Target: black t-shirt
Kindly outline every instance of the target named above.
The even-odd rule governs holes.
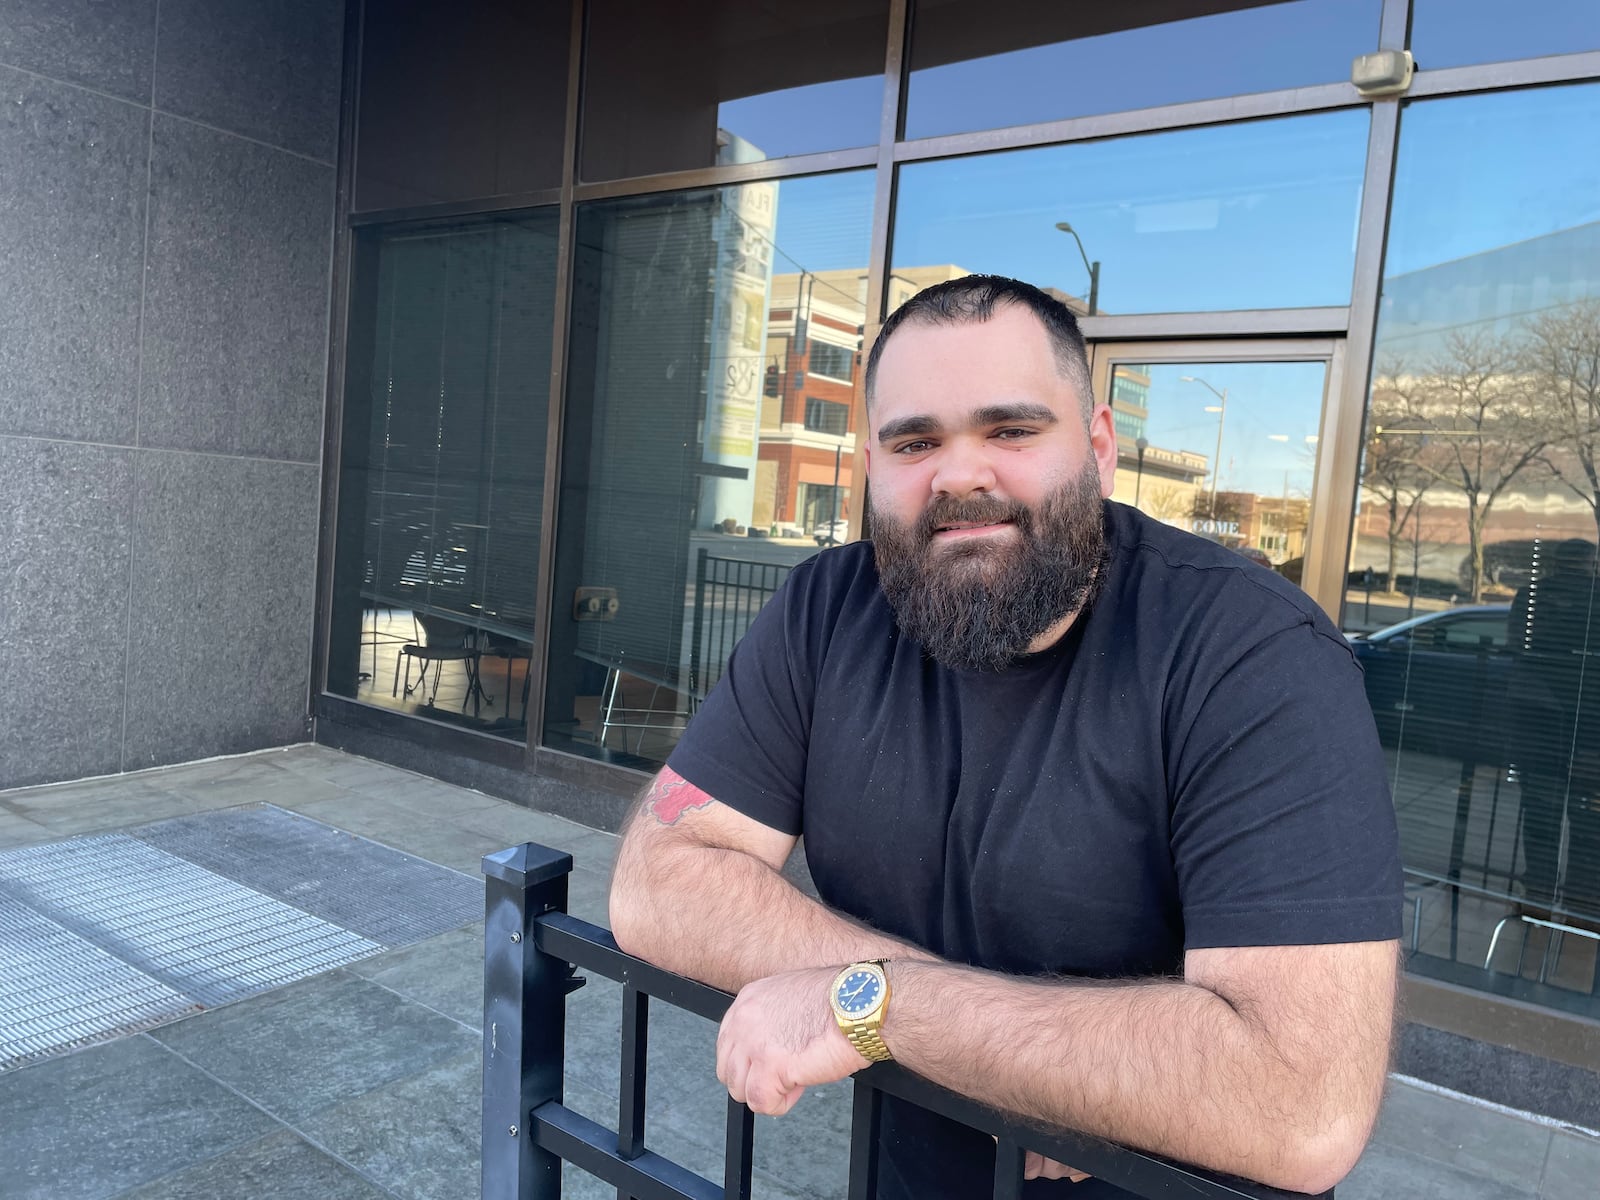
[[[1393,807],[1358,665],[1345,640],[1309,598],[1278,576],[1224,549],[1107,503],[1108,566],[1098,596],[1058,644],[997,674],[949,670],[898,631],[866,543],[825,552],[796,568],[735,650],[725,675],[670,757],[672,769],[722,802],[771,827],[803,835],[811,874],[826,904],[953,961],[1011,973],[1121,977],[1180,974],[1186,948],[1374,941],[1400,936],[1401,872]],[[885,1194],[924,1197],[988,1194],[993,1145],[945,1122],[885,1104]],[[1073,1197],[1122,1194],[1101,1185],[1072,1185]]]

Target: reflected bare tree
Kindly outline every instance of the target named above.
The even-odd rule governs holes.
[[[1384,578],[1387,589],[1394,590],[1400,546],[1410,526],[1414,544],[1418,530],[1411,523],[1421,520],[1418,509],[1424,495],[1437,481],[1420,463],[1427,449],[1423,434],[1411,431],[1420,427],[1422,419],[1415,408],[1410,381],[1401,363],[1393,362],[1381,366],[1374,380],[1369,415],[1369,430],[1361,486],[1379,502],[1386,516],[1387,563]]]
[[[1189,517],[1193,512],[1194,502],[1191,491],[1172,485],[1157,485],[1146,488],[1144,501],[1141,507],[1152,516],[1162,520],[1174,520]]]
[[[1408,385],[1413,398],[1417,435],[1422,447],[1415,464],[1429,479],[1463,494],[1469,547],[1469,590],[1472,603],[1481,602],[1484,582],[1484,532],[1492,509],[1521,474],[1541,459],[1551,440],[1551,428],[1536,411],[1533,390],[1521,368],[1525,357],[1515,339],[1483,330],[1449,333],[1441,350]]]
[[[1600,538],[1600,300],[1588,300],[1546,312],[1529,323],[1523,347],[1524,367],[1535,389],[1537,408],[1548,429],[1549,444],[1541,458],[1543,465],[1562,484],[1590,507]]]

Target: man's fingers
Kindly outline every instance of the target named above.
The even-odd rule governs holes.
[[[731,1097],[738,1102],[748,1102],[749,1077],[752,1065],[747,1055],[730,1056],[725,1071],[719,1067],[718,1078],[727,1088]]]
[[[1090,1178],[1087,1174],[1033,1151],[1026,1151],[1024,1178],[1060,1179],[1064,1178],[1074,1183]]]
[[[763,1115],[776,1116],[785,1115],[803,1095],[805,1088],[800,1086],[785,1090],[777,1080],[769,1077],[761,1077],[753,1072],[743,1101],[755,1112]]]

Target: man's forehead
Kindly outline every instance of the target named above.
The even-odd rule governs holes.
[[[1051,350],[1048,330],[1041,319],[1028,308],[1018,305],[1007,305],[996,309],[987,319],[974,318],[943,321],[911,319],[899,328],[884,346],[883,360],[887,362],[892,357],[905,357],[905,352],[926,353],[944,348],[969,349],[1032,344],[1048,354]]]
[[[875,424],[889,415],[938,406],[954,416],[957,411],[977,412],[994,406],[1044,402],[1064,412],[1078,405],[1077,389],[1062,371],[1044,324],[1029,310],[1013,306],[984,321],[969,321],[952,324],[909,323],[897,330],[884,347],[869,405]]]

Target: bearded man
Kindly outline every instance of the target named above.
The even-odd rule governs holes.
[[[610,898],[614,933],[625,950],[739,994],[718,1035],[718,1074],[733,1096],[762,1113],[785,1113],[806,1089],[888,1057],[948,1088],[1035,1122],[1067,1127],[1290,1190],[1325,1191],[1355,1164],[1376,1118],[1388,1063],[1397,976],[1401,876],[1394,816],[1359,670],[1345,640],[1304,593],[1237,555],[1109,502],[1117,451],[1110,409],[1093,403],[1083,341],[1068,309],[1016,280],[975,275],[922,291],[885,323],[867,366],[872,538],[805,562],[762,612],[626,828]],[[885,1097],[878,1195],[909,1200],[989,1194],[995,1148],[987,1136]],[[1116,1196],[1120,1191],[1032,1153],[1026,1195]],[[779,874],[801,834],[820,903]]]

